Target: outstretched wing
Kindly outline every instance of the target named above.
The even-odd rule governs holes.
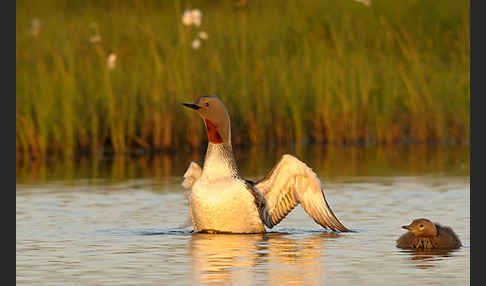
[[[187,189],[191,189],[191,188],[196,180],[200,178],[202,171],[202,169],[199,164],[195,161],[191,161],[191,162],[183,177],[184,177],[184,179],[182,183],[182,186]]]
[[[344,232],[349,231],[336,217],[327,203],[322,189],[321,182],[313,171],[304,163],[291,155],[285,154],[277,164],[264,179],[254,185],[262,194],[265,199],[265,208],[261,214],[265,225],[271,228],[277,224],[296,206],[300,203],[304,209],[313,219],[317,223],[323,227]]]

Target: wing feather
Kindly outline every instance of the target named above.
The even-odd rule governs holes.
[[[184,177],[184,179],[182,183],[182,186],[187,189],[191,189],[196,180],[199,179],[202,173],[202,169],[199,164],[195,161],[191,161],[191,162],[183,177]]]
[[[313,171],[304,163],[291,155],[285,154],[264,179],[254,185],[258,189],[265,199],[264,210],[262,210],[262,218],[266,226],[271,228],[277,224],[284,218],[300,203],[306,212],[312,217],[315,222],[323,227],[343,232],[350,231],[336,217],[327,202],[324,195],[321,182]]]

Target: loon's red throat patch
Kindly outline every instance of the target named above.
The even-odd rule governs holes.
[[[207,131],[208,139],[211,143],[221,143],[223,142],[222,138],[218,132],[217,133],[216,127],[214,123],[207,119],[205,119],[206,127]]]

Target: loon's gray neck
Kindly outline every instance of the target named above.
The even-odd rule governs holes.
[[[234,157],[232,149],[231,143],[223,143],[217,144],[209,142],[206,154],[203,168],[201,178],[213,180],[228,177],[238,177],[238,171]]]

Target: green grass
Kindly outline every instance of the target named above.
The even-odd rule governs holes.
[[[97,153],[110,148],[116,153],[130,152],[136,148],[159,150],[170,148],[198,148],[206,142],[201,119],[178,103],[209,94],[218,95],[227,105],[231,114],[234,144],[262,144],[312,141],[333,144],[356,142],[390,144],[402,141],[469,143],[470,89],[470,2],[421,0],[413,1],[373,1],[370,7],[351,0],[335,1],[249,1],[242,9],[230,1],[126,1],[122,3],[107,1],[73,1],[49,0],[44,2],[17,1],[16,24],[16,158],[45,157],[48,153],[68,157],[81,150]],[[199,8],[203,14],[201,27],[184,27],[181,18],[185,8]],[[191,46],[192,41],[202,29],[210,35],[196,51]],[[31,34],[31,22],[35,17],[42,23],[36,37]],[[116,66],[113,70],[106,67],[109,53],[117,54]],[[88,39],[98,33],[101,37],[101,42],[93,43]]]

